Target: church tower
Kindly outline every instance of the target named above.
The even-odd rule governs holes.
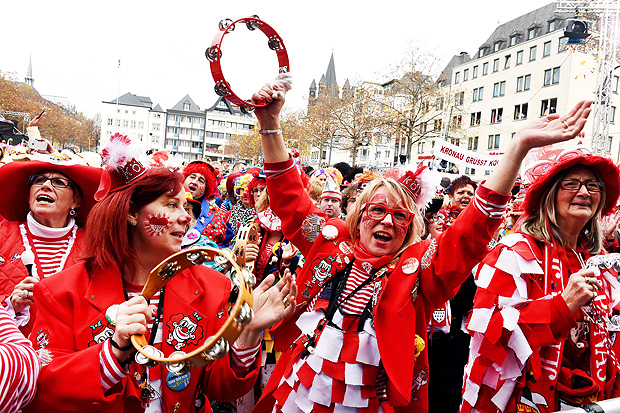
[[[30,86],[33,87],[35,87],[33,85],[34,81],[32,71],[32,56],[30,55],[29,63],[28,68],[27,75],[25,79],[25,83]]]

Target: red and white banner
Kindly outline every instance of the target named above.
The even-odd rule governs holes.
[[[434,154],[436,158],[440,158],[452,163],[463,166],[476,169],[476,168],[488,170],[493,170],[497,165],[502,155],[488,155],[468,150],[452,144],[447,141],[440,139],[435,139]]]

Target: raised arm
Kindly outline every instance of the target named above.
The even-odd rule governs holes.
[[[278,90],[282,91],[284,90],[276,85],[272,86],[266,84],[259,92],[253,95],[252,100],[257,103],[262,102],[268,103],[267,106],[256,108],[255,114],[259,122],[260,131],[277,131],[281,129],[280,126],[279,116],[285,100],[283,95],[274,100],[273,96],[273,92]],[[278,162],[287,160],[289,156],[281,131],[278,133],[261,133],[261,137],[265,162]]]
[[[590,113],[592,101],[581,101],[566,115],[562,116],[554,114],[527,122],[515,135],[494,171],[484,184],[487,188],[503,194],[508,194],[513,186],[523,159],[531,149],[569,140],[575,138],[582,130]]]

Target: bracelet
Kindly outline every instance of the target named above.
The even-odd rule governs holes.
[[[270,129],[261,129],[260,131],[259,129],[259,134],[282,134],[282,129],[268,130]]]
[[[131,343],[128,345],[124,347],[119,347],[121,346],[117,343],[115,341],[111,336],[110,339],[110,343],[112,346],[120,351],[127,351],[134,347],[133,346]]]

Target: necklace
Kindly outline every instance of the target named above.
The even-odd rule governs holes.
[[[52,271],[50,275],[53,275],[59,272],[63,269],[67,259],[72,249],[72,247],[75,241],[75,237],[77,230],[77,225],[74,224],[71,230],[70,229],[71,233],[68,240],[68,243],[58,265]],[[25,224],[19,224],[20,232],[22,237],[23,243],[25,250],[30,249],[35,252],[30,243],[31,239],[31,235]],[[37,266],[33,264],[32,269],[32,275],[39,277],[37,270]],[[37,259],[38,262],[38,256]]]

